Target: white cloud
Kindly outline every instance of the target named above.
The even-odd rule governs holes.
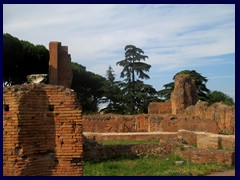
[[[235,5],[231,4],[225,4],[221,5],[213,4],[200,5],[192,4],[168,5],[154,4],[150,5],[124,4],[118,5],[114,4],[108,5],[102,4],[98,4],[48,5],[4,4],[3,7],[3,32],[12,34],[20,39],[24,39],[36,44],[42,44],[48,47],[48,43],[53,40],[62,42],[62,44],[69,46],[69,51],[73,60],[87,67],[87,69],[104,76],[109,64],[112,66],[118,75],[122,68],[115,66],[117,61],[124,58],[124,47],[128,44],[133,44],[143,49],[150,58],[146,61],[152,65],[150,76],[158,73],[161,76],[168,71],[175,72],[181,69],[201,67],[209,68],[208,64],[220,63],[203,57],[216,56],[235,53]]]

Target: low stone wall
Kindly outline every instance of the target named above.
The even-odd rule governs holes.
[[[157,131],[172,132],[176,132],[181,129],[185,129],[191,131],[200,131],[207,132],[218,133],[218,127],[216,122],[207,119],[203,119],[193,116],[177,115],[179,116],[168,115],[164,115],[161,120],[160,122],[159,120],[157,125],[156,120],[154,124],[150,119],[151,129],[151,131]],[[149,118],[151,118],[155,116],[153,116],[149,116]]]
[[[92,140],[86,139],[84,141],[84,154],[83,156],[84,160],[88,160],[97,161],[111,159],[121,157],[128,158],[133,159],[131,158],[141,157],[145,157],[152,156],[159,157],[171,154],[174,150],[176,148],[176,144],[175,143],[171,143],[169,142],[173,140],[165,141],[160,141],[159,143],[145,144],[139,144],[119,145],[102,145],[102,144]]]
[[[223,135],[207,133],[197,134],[197,147],[201,149],[220,149],[235,150],[235,136],[233,135]]]
[[[214,150],[198,149],[186,148],[188,149],[182,150],[175,151],[177,152],[175,153],[185,160],[190,162],[193,163],[203,164],[204,163],[216,163],[218,164],[231,166],[232,165],[235,163],[235,151],[218,150]]]
[[[219,164],[223,164],[231,166],[235,163],[235,136],[231,135],[221,135],[209,133],[183,130],[179,130],[178,132],[163,132],[141,133],[83,133],[85,141],[84,142],[84,160],[100,160],[119,157],[133,158],[136,157],[143,157],[151,155],[157,156],[161,156],[169,154],[174,152],[185,160],[194,163],[209,163],[214,162]],[[151,144],[125,145],[101,145],[101,141],[128,140],[155,140],[159,140],[159,143]]]
[[[87,140],[94,140],[98,142],[106,141],[123,140],[155,140],[170,139],[177,138],[177,132],[160,132],[142,133],[104,133],[96,133],[84,132],[83,134]]]
[[[188,144],[195,145],[199,148],[202,149],[218,149],[231,150],[235,150],[235,135],[223,135],[210,133],[193,131],[183,130],[179,130],[178,133],[178,138],[181,139],[182,139],[188,143]]]
[[[146,122],[146,118],[141,116],[141,115],[134,116],[130,115],[121,115],[108,114],[104,115],[89,115],[83,116],[83,132],[98,132],[102,133],[117,132],[128,132],[147,131]]]

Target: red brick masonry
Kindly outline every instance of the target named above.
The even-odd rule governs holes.
[[[69,175],[76,176],[82,175],[82,159],[83,155],[82,136],[82,129],[81,110],[76,101],[75,93],[70,89],[60,86],[36,84],[30,84],[26,85],[19,85],[7,87],[4,87],[3,104],[3,176],[48,176],[52,175],[71,176]]]

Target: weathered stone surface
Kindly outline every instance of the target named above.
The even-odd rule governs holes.
[[[218,150],[208,150],[204,149],[186,148],[188,149],[176,151],[176,154],[183,158],[183,159],[192,163],[197,163],[201,164],[206,163],[216,163],[218,164],[231,166],[231,165],[235,164],[235,153],[234,151]]]
[[[229,106],[225,104],[221,103],[215,103],[206,110],[205,117],[206,119],[210,119],[214,121],[218,124],[219,129],[219,133],[234,134],[235,134],[235,107],[233,106]]]
[[[194,106],[190,106],[186,108],[185,113],[188,116],[195,116],[202,119],[206,119],[214,121],[217,125],[218,130],[217,133],[232,134],[236,133],[235,132],[235,107],[233,106],[229,106],[225,104],[221,103],[216,103],[210,106],[209,106],[207,102],[200,101]]]
[[[207,102],[203,101],[199,101],[195,104],[197,105],[187,107],[185,111],[185,114],[191,116],[196,116],[200,118],[205,118],[205,115],[207,110],[209,106],[209,105]]]
[[[83,154],[82,139],[82,129],[81,110],[78,105],[75,92],[62,86],[58,86],[41,84],[28,84],[24,85],[19,85],[4,87],[3,102],[7,108],[4,108],[3,113],[3,176],[18,176],[22,175],[27,176],[41,176],[60,175],[73,176],[82,175],[82,158]]]
[[[189,144],[193,145],[197,145],[197,135],[198,133],[194,131],[190,131],[182,129],[180,130],[178,130],[178,137],[179,139],[183,139],[185,141]]]
[[[228,165],[233,165],[235,162],[235,149],[230,150],[228,149],[199,149],[185,143],[190,139],[187,136],[186,140],[182,133],[192,133],[189,131],[182,130],[174,134],[158,132],[154,133],[84,133],[84,159],[87,160],[95,159],[96,160],[100,160],[119,157],[126,157],[130,158],[137,157],[143,157],[152,155],[157,156],[164,156],[169,154],[174,153],[182,157],[186,161],[194,163],[214,163]],[[159,143],[144,144],[128,145],[102,145],[100,141],[126,140],[137,140],[158,139],[160,135],[164,135],[159,139]],[[219,135],[202,132],[193,132],[193,134],[202,135],[202,136],[211,137],[215,135],[220,138],[225,137],[230,137],[232,141],[233,137],[225,135]],[[213,143],[207,141],[204,143]],[[150,136],[155,135],[155,138]],[[167,136],[169,135],[175,135],[173,136]],[[224,140],[228,141],[227,138]],[[180,137],[180,139],[175,137]]]
[[[221,143],[220,147],[223,149],[230,150],[235,150],[235,135],[220,135]]]
[[[144,132],[124,133],[100,133],[84,132],[83,135],[84,135],[86,139],[98,141],[97,142],[107,141],[122,140],[132,141],[130,140],[161,140],[172,139],[177,138],[177,132],[152,132],[148,133]]]
[[[203,134],[198,134],[197,137],[197,147],[201,149],[219,149],[220,145],[220,138],[218,134],[210,134],[207,133]]]
[[[68,47],[66,46],[62,46],[60,42],[50,42],[49,45],[50,60],[49,61],[49,84],[58,85],[62,85],[68,88],[71,88],[71,86],[73,75],[71,65],[71,57],[69,53],[68,55]]]
[[[131,158],[138,157],[144,157],[153,156],[153,155],[157,157],[165,156],[169,154],[174,152],[175,148],[180,144],[179,142],[173,139],[169,139],[165,141],[160,141],[160,143],[142,144],[117,145],[103,145],[93,140],[85,139],[84,142],[84,160],[104,160],[112,158],[123,157]]]
[[[148,107],[148,114],[171,114],[172,110],[172,105],[170,99],[169,101],[163,102],[151,102]]]
[[[193,116],[179,115],[175,116],[167,114],[163,115],[116,115],[110,114],[106,115],[83,115],[83,132],[97,132],[101,133],[116,132],[153,132],[157,131],[172,132],[176,132],[181,129],[193,131],[203,131],[215,133],[218,133],[218,127],[216,122],[208,119],[201,119],[197,117]]]
[[[32,83],[30,84],[35,83],[46,83],[47,81],[47,79],[48,75],[46,74],[32,74],[27,76],[28,83]]]
[[[172,109],[172,114],[176,115],[177,114],[182,114],[187,107],[191,105],[195,105],[198,100],[198,97],[196,88],[195,83],[192,79],[190,75],[182,74],[180,74],[175,77],[174,88],[174,89],[171,95]]]

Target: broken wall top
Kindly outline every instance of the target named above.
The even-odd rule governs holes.
[[[58,85],[62,85],[68,88],[71,88],[71,86],[73,75],[71,65],[71,57],[69,53],[68,55],[68,47],[66,46],[61,46],[63,45],[59,42],[53,41],[49,43],[49,51],[50,55],[49,64],[49,84]]]
[[[195,105],[198,100],[197,88],[196,87],[195,82],[191,77],[190,75],[184,74],[180,74],[175,76],[174,89],[171,95],[172,109],[172,114],[179,114],[183,113],[186,108],[191,105]]]

